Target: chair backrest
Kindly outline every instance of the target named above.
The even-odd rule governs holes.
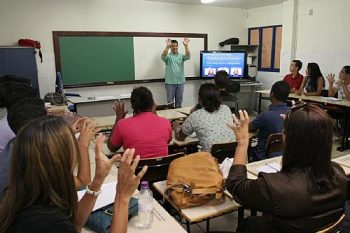
[[[175,109],[174,102],[165,104],[157,105],[156,108],[157,111],[160,110],[174,109],[174,107]]]
[[[277,154],[280,155],[283,153],[283,140],[282,133],[277,133],[273,134],[270,134],[267,140],[266,147],[265,146],[266,156],[268,158],[273,157],[275,157],[270,155],[273,153],[277,156]],[[277,153],[281,152],[280,153],[280,154]]]
[[[339,229],[342,223],[343,223],[343,218],[344,220],[345,216],[343,213],[342,216],[336,221],[338,222],[336,222],[330,226],[316,232],[317,233],[333,233],[340,232]]]
[[[216,158],[218,161],[218,163],[222,163],[225,159],[226,157],[231,158],[234,156],[235,150],[237,146],[237,142],[230,142],[226,143],[221,143],[212,145],[211,152],[212,156]]]
[[[140,160],[137,168],[136,169],[136,174],[141,170],[144,165],[148,165],[148,169],[146,173],[143,177],[142,180],[148,181],[151,184],[158,181],[162,181],[167,179],[167,175],[170,163],[174,160],[181,157],[185,155],[186,154],[182,152],[174,154],[163,157],[160,157],[148,159],[144,159]]]

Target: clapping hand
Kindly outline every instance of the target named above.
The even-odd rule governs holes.
[[[135,171],[137,167],[138,163],[140,159],[140,157],[138,154],[135,158],[133,162],[133,160],[135,149],[126,149],[121,158],[118,172],[117,195],[116,194],[117,197],[125,200],[128,201],[135,191],[139,184],[141,179],[146,172],[147,170],[147,166],[144,166],[140,172],[136,175],[135,176]]]
[[[334,84],[335,80],[335,74],[331,73],[327,75],[327,77],[329,84]]]
[[[115,101],[113,108],[115,112],[118,119],[122,119],[126,117],[127,111],[125,111],[124,106],[124,102],[119,100]]]
[[[188,46],[190,41],[188,38],[184,38],[183,43],[184,46]]]
[[[78,144],[83,146],[85,147],[87,147],[91,144],[90,143],[97,131],[97,122],[94,121],[94,120],[86,118],[81,118],[81,125],[79,138],[78,140]]]
[[[114,155],[111,159],[108,159],[103,152],[102,149],[105,140],[105,136],[103,134],[99,134],[96,139],[95,150],[95,157],[96,167],[95,176],[94,180],[96,178],[103,182],[105,178],[109,173],[114,163],[120,160],[121,156],[118,154]]]

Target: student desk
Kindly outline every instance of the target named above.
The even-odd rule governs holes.
[[[178,108],[174,109],[174,110],[184,114],[186,115],[190,115],[191,111],[191,109],[194,107],[192,106],[190,107],[186,107]]]
[[[184,233],[186,232],[180,224],[173,219],[161,205],[155,200],[153,201],[154,211],[154,218],[153,223],[151,229],[141,231],[143,232],[148,233],[161,233],[165,232],[170,233]],[[89,147],[90,164],[91,170],[91,177],[94,177],[95,174],[94,143],[91,143]],[[118,171],[116,164],[114,164],[109,174],[103,183],[107,183],[117,181]],[[137,216],[136,216],[130,220],[128,226],[128,233],[136,233],[142,230],[135,228],[135,223],[137,220]],[[94,231],[86,227],[82,229],[82,233],[93,233]],[[136,195],[137,195],[138,191],[135,191]]]
[[[97,117],[92,117],[98,124],[98,128],[102,128],[100,129],[107,128],[111,128],[113,127],[115,123],[116,116],[115,114],[113,115]],[[188,116],[184,114],[179,112],[174,109],[169,109],[165,110],[161,110],[157,111],[157,115],[161,117],[163,117],[169,120],[173,120],[182,119],[187,117]],[[128,113],[125,118],[132,117],[132,114]]]
[[[324,99],[319,96],[311,96],[299,95],[292,93],[290,93],[288,97],[288,98],[293,99],[300,99],[307,102],[314,102],[326,105],[333,105],[341,107],[344,111],[343,117],[344,127],[342,134],[342,139],[341,146],[337,148],[337,150],[342,151],[347,150],[345,149],[350,149],[350,144],[349,139],[350,131],[349,133],[350,127],[350,101],[348,100],[334,101]],[[260,113],[261,109],[261,100],[265,98],[261,96],[264,95],[269,95],[270,91],[271,90],[260,90],[255,92],[259,94],[259,106],[258,113]]]
[[[187,228],[187,232],[190,232],[190,224],[205,221],[207,221],[207,232],[209,232],[209,219],[226,214],[236,210],[241,206],[234,201],[230,199],[229,195],[226,194],[225,200],[222,204],[214,206],[208,205],[204,205],[183,209],[179,209],[171,200],[165,193],[166,185],[166,181],[161,181],[153,184],[154,188],[163,196],[165,200],[171,204],[178,213],[182,219],[186,221]]]
[[[113,105],[114,107],[114,102],[117,100],[126,100],[130,99],[130,94],[120,94],[122,95],[112,96],[104,96],[88,97],[84,96],[80,97],[67,97],[67,101],[73,104],[74,104],[75,107],[78,115],[89,117],[95,117],[106,116],[114,114]],[[131,109],[131,108],[129,101],[125,102],[125,109],[127,110]]]
[[[276,157],[263,160],[250,163],[246,164],[247,170],[250,173],[257,177],[260,171],[263,170],[269,170],[272,172],[274,169],[275,171],[273,172],[277,172],[276,168],[274,165],[276,164],[281,165],[282,157],[283,156],[280,156]],[[273,166],[270,166],[271,165]]]

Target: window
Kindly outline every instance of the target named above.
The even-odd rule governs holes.
[[[280,56],[282,36],[282,28],[281,24],[276,26],[272,26],[251,28],[248,29],[248,41],[249,45],[259,45],[258,69],[259,71],[276,72],[280,72]]]

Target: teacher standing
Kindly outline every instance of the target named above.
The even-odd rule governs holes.
[[[185,50],[185,54],[178,54],[178,44],[177,40],[173,40],[167,39],[166,46],[161,54],[161,58],[164,62],[166,66],[165,73],[165,86],[167,94],[167,103],[173,103],[175,98],[175,107],[178,108],[182,107],[185,77],[184,76],[184,61],[189,60],[190,58],[189,41],[186,37],[183,41],[183,43]],[[169,47],[170,49],[170,53],[168,53]]]

